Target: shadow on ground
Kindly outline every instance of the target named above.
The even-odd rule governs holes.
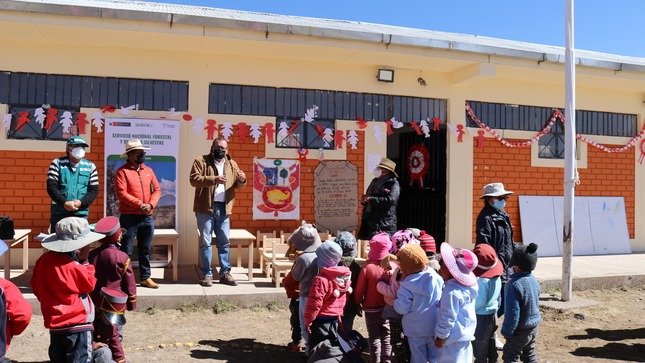
[[[597,359],[606,359],[626,361],[641,362],[643,361],[643,352],[645,352],[645,344],[609,343],[601,347],[580,347],[570,353],[575,356],[585,357],[589,357]]]
[[[585,330],[587,334],[585,335],[571,335],[567,337],[567,339],[574,340],[597,339],[601,339],[607,341],[620,341],[634,339],[645,339],[645,328],[632,329],[612,330],[605,330],[593,328],[589,328]]]
[[[304,354],[288,351],[285,346],[271,344],[261,343],[249,338],[240,338],[242,339],[224,340],[203,340],[198,343],[203,347],[211,347],[215,349],[193,349],[190,354],[192,359],[212,359],[233,362],[303,362],[305,358]]]

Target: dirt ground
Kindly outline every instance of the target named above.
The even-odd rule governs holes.
[[[210,309],[188,305],[179,310],[151,310],[140,312],[128,313],[124,334],[126,354],[129,362],[144,362],[148,361],[171,362],[205,361],[222,362],[300,362],[304,360],[296,353],[289,352],[284,348],[290,337],[288,318],[289,314],[285,301],[263,307],[237,310],[235,306],[225,301]],[[569,310],[542,309],[543,319],[540,329],[538,352],[540,362],[617,362],[622,361],[645,362],[645,286],[600,291],[596,290],[574,292],[574,295],[601,302],[594,306]],[[46,361],[49,336],[42,323],[42,316],[36,315],[27,330],[13,341],[8,356],[16,362],[37,362]],[[357,329],[366,335],[364,321],[359,318],[355,324]]]

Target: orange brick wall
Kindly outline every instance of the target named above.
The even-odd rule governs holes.
[[[4,172],[0,174],[0,215],[9,215],[15,220],[15,228],[32,228],[30,247],[35,248],[41,246],[33,238],[41,232],[46,232],[49,224],[51,200],[46,191],[46,177],[48,166],[54,158],[64,155],[64,149],[59,152],[42,152],[0,151],[0,167]],[[252,185],[249,185],[238,192],[231,222],[234,228],[244,228],[255,234],[259,230],[265,232],[273,230],[291,232],[299,225],[300,221],[259,220],[255,222],[252,218]],[[103,216],[104,204],[104,133],[98,133],[92,127],[91,153],[87,153],[87,158],[96,164],[99,174],[100,187],[98,199],[91,205],[89,220],[93,223]],[[301,164],[300,218],[314,223],[314,171],[319,163],[319,159],[311,159]],[[233,136],[229,143],[230,153],[251,180],[253,157],[264,158],[264,138],[260,139],[259,143],[248,142],[241,144],[237,136]],[[358,167],[358,199],[363,192],[363,160],[364,146],[360,141],[356,150],[347,149],[348,160]],[[192,211],[192,192],[190,200],[182,201],[182,210]],[[359,140],[363,140],[364,132],[358,132]],[[187,178],[188,174],[179,176]],[[294,159],[297,154],[294,148]]]
[[[472,221],[473,241],[475,240],[475,222],[483,202],[479,200],[483,185],[493,182],[503,182],[506,189],[514,191],[515,197],[510,198],[506,208],[511,218],[515,241],[523,241],[521,231],[518,195],[563,196],[563,184],[564,172],[563,168],[547,167],[531,167],[531,148],[509,148],[492,139],[485,139],[484,149],[475,148],[473,160],[474,167],[473,180],[473,217]],[[625,200],[626,215],[630,238],[634,238],[635,210],[635,173],[633,148],[623,153],[607,153],[590,146],[588,150],[587,169],[578,169],[581,184],[575,187],[575,196],[623,196]]]

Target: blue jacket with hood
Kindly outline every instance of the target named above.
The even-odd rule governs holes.
[[[402,322],[404,334],[411,337],[430,337],[434,336],[434,331],[437,318],[437,310],[441,297],[443,280],[432,268],[427,268],[420,272],[409,275],[401,282],[393,307],[398,313],[403,315]]]

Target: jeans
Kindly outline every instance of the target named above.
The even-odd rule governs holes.
[[[121,250],[129,256],[132,256],[134,238],[137,238],[139,270],[140,280],[145,280],[151,277],[150,262],[150,258],[151,248],[154,230],[154,222],[152,216],[129,214],[121,214],[120,219],[120,224],[126,231],[121,240]]]
[[[370,355],[370,361],[374,363],[387,362],[391,361],[392,348],[390,342],[390,322],[382,317],[382,309],[375,312],[364,312],[365,319],[368,335]]]
[[[110,347],[105,346],[98,349],[97,349],[92,352],[92,362],[95,363],[112,363],[113,359],[112,354],[109,348]]]
[[[48,352],[50,361],[58,363],[61,362],[71,363],[90,362],[92,357],[92,331],[83,331],[85,332],[71,333],[56,333],[50,332],[50,344]]]
[[[538,362],[535,349],[537,334],[538,336],[538,327],[530,329],[518,330],[511,336],[506,337],[506,342],[503,349],[503,356],[502,358],[504,363],[512,363],[521,361],[527,363],[536,363]]]
[[[226,212],[226,204],[215,202],[213,206],[213,213],[195,213],[200,234],[199,244],[200,262],[200,266],[203,278],[204,277],[213,275],[212,264],[212,249],[211,245],[213,232],[215,234],[219,258],[219,275],[221,277],[230,272],[231,268],[230,259],[230,243],[229,239],[230,231],[230,220]]]
[[[498,358],[498,353],[495,344],[494,332],[497,330],[496,319],[496,314],[487,315],[476,315],[477,323],[475,333],[475,339],[472,343],[475,363],[479,363],[496,362]]]

